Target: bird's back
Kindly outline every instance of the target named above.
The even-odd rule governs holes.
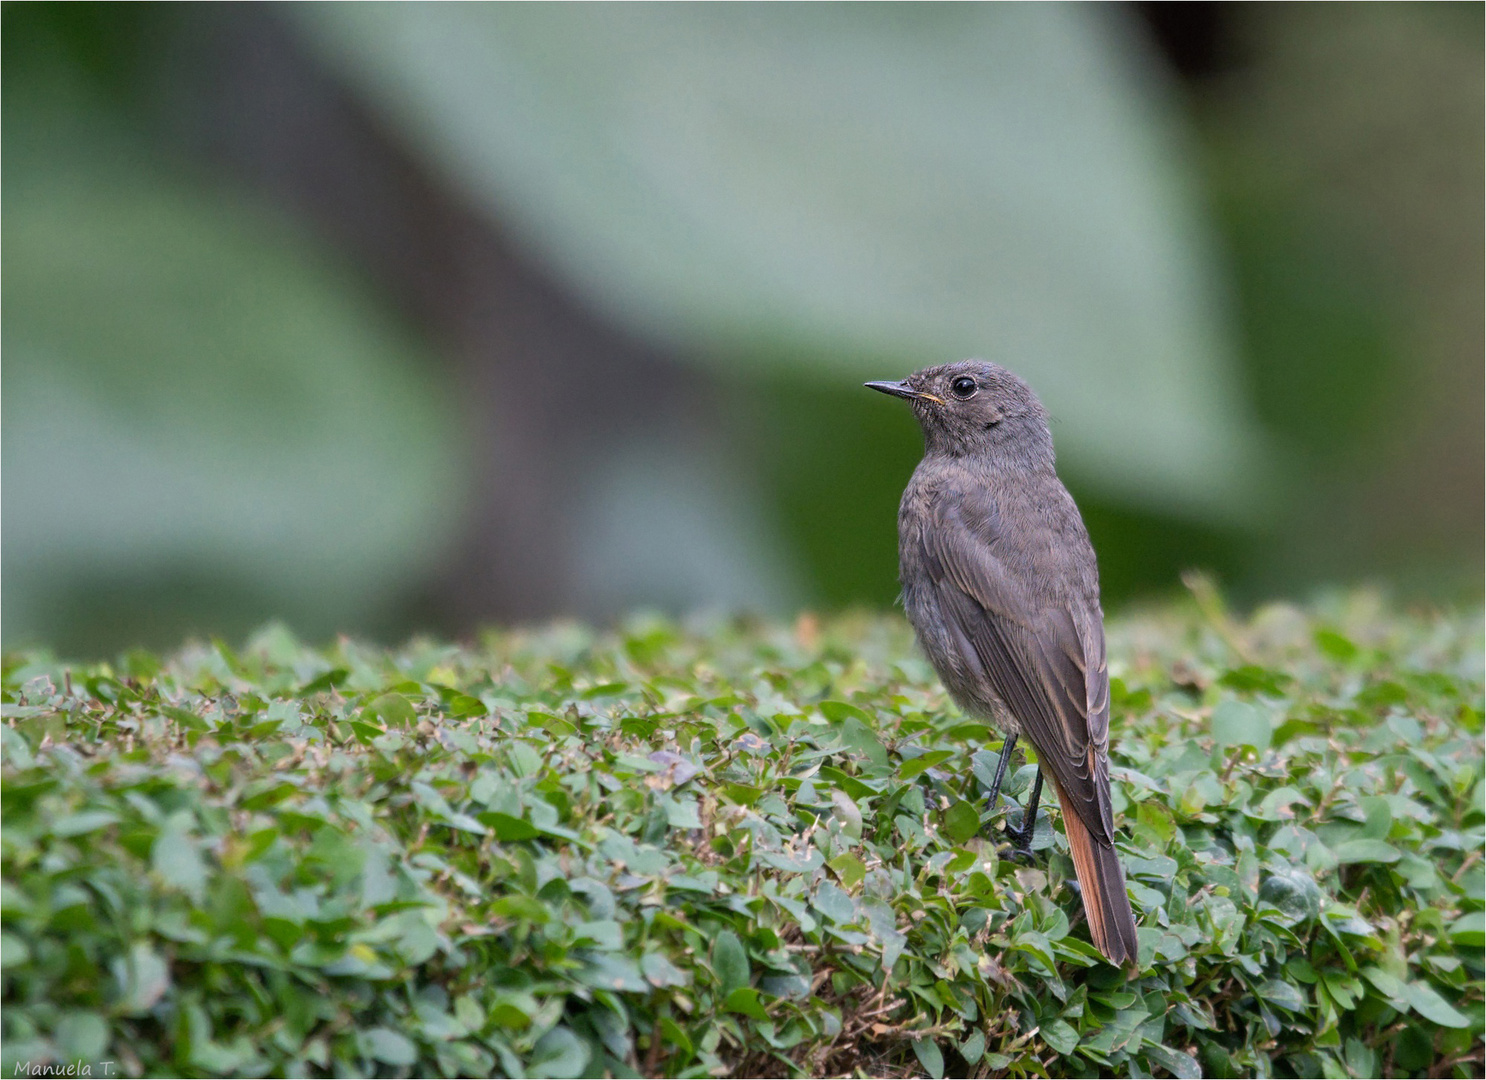
[[[962,531],[976,554],[977,570],[993,584],[1006,616],[1019,620],[1033,619],[1051,608],[1070,611],[1081,633],[1102,632],[1097,561],[1076,505],[1052,469],[1030,476],[1008,476],[972,461],[929,454],[920,462],[903,494],[899,512],[900,579],[904,609],[924,649],[957,703],[968,712],[996,722],[1004,730],[1015,732],[1021,728],[999,701],[983,693],[985,682],[973,669],[968,642],[958,641],[943,611],[934,568],[924,565],[934,558],[932,536]]]

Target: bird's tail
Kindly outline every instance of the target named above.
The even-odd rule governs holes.
[[[1136,926],[1126,890],[1123,870],[1113,845],[1104,845],[1093,837],[1077,813],[1067,809],[1072,805],[1054,777],[1061,806],[1065,808],[1063,820],[1094,944],[1112,964],[1117,966],[1134,965],[1137,951]]]

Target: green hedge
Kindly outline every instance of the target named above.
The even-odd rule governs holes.
[[[573,626],[487,636],[476,648],[422,641],[389,652],[348,641],[317,651],[270,627],[237,652],[220,643],[70,670],[43,654],[8,655],[3,670],[3,1069],[114,1062],[115,1075],[702,1075],[715,1074],[1333,1076],[1481,1075],[1483,1011],[1482,617],[1407,616],[1359,592],[1303,609],[1276,605],[1236,623],[1211,599],[1112,622],[1115,805],[1141,942],[1137,977],[1104,965],[1088,942],[1057,813],[1039,823],[1035,866],[1000,858],[995,838],[1006,814],[983,800],[1001,739],[951,708],[898,617],[688,627],[639,616],[611,635]],[[1021,766],[1009,788],[1023,793],[1033,767]]]

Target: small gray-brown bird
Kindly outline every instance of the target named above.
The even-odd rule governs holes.
[[[909,400],[922,427],[927,448],[901,500],[899,516],[900,574],[904,607],[921,644],[954,700],[967,712],[992,722],[1007,734],[990,797],[994,808],[1004,770],[1019,735],[1028,738],[1037,752],[1039,768],[1016,846],[1029,851],[1044,772],[1050,777],[1062,808],[1065,829],[1094,943],[1113,965],[1134,964],[1137,949],[1135,924],[1117,854],[1108,775],[1109,687],[1096,559],[1078,509],[1055,472],[1053,444],[1045,410],[1025,381],[996,364],[973,360],[922,370],[900,382],[870,382],[866,387]]]

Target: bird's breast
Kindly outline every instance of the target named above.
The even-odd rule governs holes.
[[[921,646],[953,700],[967,713],[992,723],[1005,732],[1019,733],[1019,725],[1011,712],[993,692],[971,644],[955,630],[953,621],[942,608],[941,589],[955,587],[942,581],[941,569],[934,565],[933,546],[927,542],[926,530],[934,528],[942,515],[939,500],[957,495],[940,484],[916,475],[906,492],[900,507],[899,522],[901,599],[907,616]]]

